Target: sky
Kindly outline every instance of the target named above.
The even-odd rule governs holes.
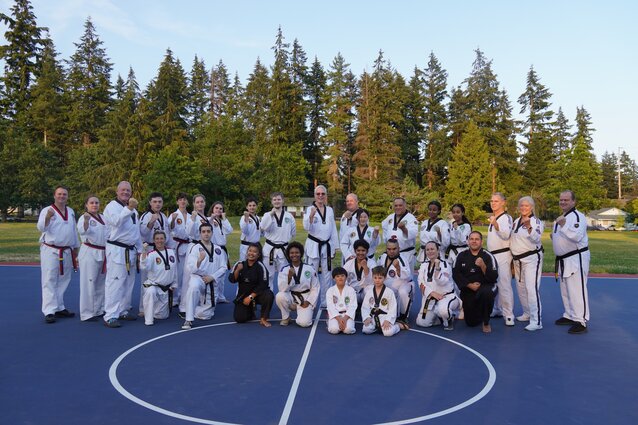
[[[489,59],[501,85],[508,93],[515,112],[519,112],[518,96],[523,92],[527,73],[532,65],[552,95],[552,109],[556,112],[560,106],[573,125],[577,106],[583,106],[590,114],[595,128],[593,149],[599,158],[606,151],[618,153],[621,148],[638,162],[638,132],[632,129],[637,120],[633,105],[638,99],[637,69],[638,62],[638,2],[630,0],[588,1],[508,1],[326,0],[314,2],[262,0],[205,1],[131,0],[32,0],[38,25],[47,27],[63,60],[72,55],[84,29],[84,21],[90,16],[113,65],[113,77],[126,76],[131,66],[142,88],[154,77],[168,47],[188,72],[196,55],[210,68],[222,60],[231,74],[236,73],[244,83],[258,58],[267,66],[273,62],[272,48],[279,25],[287,42],[297,39],[312,62],[316,56],[326,70],[338,52],[342,54],[356,75],[370,69],[379,52],[408,80],[416,66],[425,69],[430,51],[434,53],[448,73],[448,88],[459,86],[469,74],[476,50],[480,48]],[[1,11],[8,14],[13,0],[0,0]]]

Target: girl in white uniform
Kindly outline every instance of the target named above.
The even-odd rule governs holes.
[[[253,197],[247,199],[246,208],[242,217],[240,217],[239,222],[241,233],[240,239],[239,260],[241,262],[246,260],[246,255],[248,247],[251,243],[259,243],[261,235],[260,220],[256,214],[257,208],[257,202]]]
[[[347,273],[347,284],[355,290],[359,304],[362,302],[365,291],[368,287],[373,285],[372,274],[371,270],[376,266],[375,259],[366,257],[369,250],[369,246],[367,241],[361,239],[354,242],[354,247],[355,257],[347,261],[343,266]]]
[[[155,319],[165,319],[169,317],[171,297],[172,298],[170,291],[174,290],[177,286],[177,279],[178,275],[176,254],[174,250],[165,247],[166,235],[163,231],[156,231],[153,237],[154,249],[147,253],[143,252],[140,258],[140,263],[141,269],[146,271],[147,280],[142,283],[145,289],[143,297],[144,313],[145,325],[149,326],[153,325]]]
[[[189,218],[186,228],[187,235],[190,241],[187,247],[185,260],[183,265],[182,280],[183,284],[182,285],[179,307],[179,314],[180,318],[185,319],[186,306],[184,300],[184,296],[188,289],[188,285],[190,278],[190,272],[187,259],[190,252],[193,246],[198,244],[200,239],[200,226],[205,223],[210,223],[205,211],[206,203],[204,195],[200,194],[193,195],[193,211]]]
[[[450,224],[450,243],[445,252],[447,261],[450,266],[453,266],[457,256],[459,253],[468,249],[467,241],[472,229],[471,224],[465,215],[465,207],[461,204],[454,204],[451,209],[453,220]]]
[[[448,246],[450,242],[450,231],[449,224],[440,217],[442,207],[439,201],[433,200],[428,205],[428,214],[429,218],[422,223],[420,233],[420,239],[421,249],[419,252],[417,259],[420,262],[424,262],[426,258],[425,253],[425,245],[427,242],[434,241],[439,245],[440,252],[446,252]]]
[[[369,245],[369,250],[367,254],[368,258],[373,258],[377,247],[380,241],[379,230],[380,230],[378,225],[373,228],[369,227],[369,214],[367,210],[363,209],[359,209],[357,213],[358,220],[358,224],[346,228],[342,228],[340,244],[344,263],[355,256],[354,249],[354,243],[358,240],[365,240]]]
[[[227,266],[227,269],[230,269],[230,260],[227,248],[227,235],[233,232],[233,228],[226,216],[224,206],[221,201],[214,202],[209,211],[209,220],[213,226],[213,234],[212,243],[223,251],[221,255],[225,257]],[[229,303],[224,294],[225,278],[219,280],[216,284],[217,295],[219,303]]]

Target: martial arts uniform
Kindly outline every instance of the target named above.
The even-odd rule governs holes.
[[[424,262],[427,258],[425,254],[425,245],[431,241],[435,242],[439,248],[439,252],[443,254],[447,252],[447,249],[450,244],[450,226],[445,220],[438,218],[435,220],[427,220],[422,223],[420,234],[420,250],[417,259],[420,262]],[[437,231],[437,228],[440,232],[440,237]]]
[[[186,317],[186,321],[192,322],[195,318],[203,320],[210,320],[214,315],[217,295],[216,291],[217,281],[225,279],[227,270],[227,257],[223,255],[223,250],[212,243],[210,252],[201,242],[192,246],[187,258],[187,266],[191,272],[184,301]],[[206,252],[206,258],[204,258],[198,267],[199,256],[201,252]],[[210,276],[214,279],[209,283],[204,283],[203,276]]]
[[[224,256],[227,265],[227,269],[230,268],[230,262],[228,251],[226,246],[227,242],[227,235],[233,232],[233,228],[228,219],[223,219],[211,216],[209,220],[213,227],[213,230],[211,242],[222,250],[222,256]],[[223,303],[228,302],[224,293],[225,282],[226,278],[219,280],[216,284],[217,298],[219,302]]]
[[[480,324],[488,325],[493,307],[497,289],[496,284],[498,276],[498,266],[493,256],[487,251],[481,248],[476,256],[470,250],[462,251],[457,257],[453,270],[453,277],[460,290],[465,323],[469,326],[476,326]],[[486,267],[485,274],[475,262],[478,258],[482,259]],[[478,290],[474,291],[467,287],[468,283],[479,282],[480,286]]]
[[[355,334],[355,325],[354,320],[357,308],[357,296],[355,290],[351,287],[345,284],[341,292],[336,285],[329,288],[326,294],[327,309],[328,317],[327,325],[328,331],[332,334],[336,334],[340,333],[339,324],[336,317],[341,316],[348,316],[349,318],[346,323],[344,334]]]
[[[127,316],[131,307],[132,293],[135,281],[137,269],[137,253],[142,251],[138,211],[131,210],[117,200],[112,200],[103,211],[108,230],[106,248],[107,270],[105,284],[105,311],[104,320],[116,319],[121,316]]]
[[[243,323],[255,319],[255,313],[256,303],[261,305],[260,317],[268,320],[274,299],[274,295],[268,286],[268,272],[265,266],[261,261],[257,261],[250,267],[247,261],[235,263],[229,277],[229,281],[233,283],[238,283],[238,288],[237,295],[235,299],[234,316],[234,320],[239,323]],[[255,293],[254,298],[248,306],[243,304],[243,300],[253,293]],[[234,271],[239,264],[243,264],[243,268],[238,274],[237,280],[234,276]]]
[[[417,316],[416,321],[417,326],[428,327],[435,325],[440,320],[444,326],[448,326],[448,321],[452,318],[458,317],[460,311],[461,303],[455,292],[455,285],[452,279],[452,267],[444,260],[440,260],[438,270],[435,267],[434,262],[427,260],[420,267],[418,278],[419,286],[423,285],[425,289],[423,294],[420,312]],[[430,295],[434,291],[444,296],[440,301]]]
[[[402,259],[408,266],[411,273],[414,269],[416,263],[415,258],[415,249],[416,239],[418,232],[418,222],[412,214],[406,211],[401,217],[391,213],[382,223],[383,238],[385,243],[392,238],[398,241]],[[408,236],[404,236],[403,232],[398,226],[401,222],[405,222]]]
[[[179,312],[183,315],[186,310],[186,304],[184,300],[184,297],[187,291],[191,273],[188,267],[188,260],[187,262],[188,255],[194,245],[198,245],[200,236],[200,232],[199,227],[205,223],[210,223],[208,217],[197,212],[197,217],[194,221],[191,216],[187,225],[187,235],[189,236],[190,242],[187,246],[186,253],[183,264],[182,283],[181,293],[179,303]]]
[[[260,227],[265,238],[265,243],[263,247],[263,261],[269,272],[269,287],[274,293],[275,289],[274,281],[276,272],[288,263],[286,256],[286,249],[289,242],[293,240],[296,235],[296,225],[295,218],[288,212],[282,208],[280,214],[273,217],[272,211],[265,214],[262,218]]]
[[[367,288],[364,295],[364,300],[361,307],[362,320],[364,321],[362,332],[365,334],[371,334],[379,330],[387,337],[395,335],[400,331],[400,327],[396,324],[397,304],[395,296],[393,291],[384,285],[378,295],[375,291],[375,286],[373,285]],[[381,327],[386,320],[392,325],[386,330]],[[369,317],[373,320],[366,326],[365,322]]]
[[[77,225],[77,230],[82,241],[78,257],[80,272],[80,318],[84,321],[103,314],[105,301],[106,257],[106,245],[107,229],[103,214],[98,213],[97,215],[92,215],[88,220],[89,225],[85,231],[84,226],[86,219],[84,215],[80,216]]]
[[[249,243],[258,243],[261,237],[260,222],[259,218],[255,215],[249,215],[249,221],[247,224],[245,221],[244,216],[241,216],[239,222],[241,232],[240,241],[239,257],[239,261],[243,261],[246,259],[246,255]]]
[[[38,218],[37,228],[42,234],[39,240],[40,244],[42,303],[42,313],[46,316],[66,309],[64,302],[64,294],[71,279],[72,269],[76,269],[75,249],[79,248],[79,241],[77,232],[74,212],[70,207],[66,206],[64,211],[60,211],[54,204],[42,209]],[[49,210],[55,211],[47,226],[45,226],[47,214]]]
[[[332,282],[331,275],[332,266],[331,262],[339,245],[338,235],[332,207],[326,205],[323,216],[318,208],[311,223],[309,218],[310,214],[309,210],[304,214],[303,221],[303,228],[308,231],[308,237],[305,243],[305,253],[307,261],[320,275],[321,299],[321,307],[325,307],[326,303],[326,291],[330,287]],[[316,208],[314,201],[312,205]]]
[[[346,254],[343,250],[343,245],[342,245],[347,237],[346,235],[350,235],[350,234],[355,227],[358,227],[358,214],[354,214],[354,212],[350,218],[345,218],[346,211],[342,216],[340,220],[340,224],[339,228],[338,239],[340,243],[340,247],[342,251],[342,266],[346,262],[351,253]]]
[[[368,258],[373,258],[377,247],[380,241],[380,234],[373,238],[374,228],[370,227],[367,224],[363,229],[358,226],[349,227],[346,232],[342,227],[341,232],[341,236],[340,245],[344,264],[351,257],[355,257],[354,244],[357,240],[364,240],[369,243]]]
[[[174,250],[167,248],[161,251],[153,250],[148,253],[146,259],[140,261],[141,269],[146,271],[147,279],[142,283],[145,289],[143,297],[145,325],[154,325],[154,319],[165,319],[169,317],[170,310],[172,299],[171,291],[177,287],[178,272],[176,255]]]
[[[159,217],[153,224],[152,228],[148,229],[148,225],[154,213],[150,211],[145,211],[140,217],[140,233],[142,241],[152,247],[154,247],[153,236],[156,231],[163,231],[166,235],[165,247],[173,248],[174,246],[170,230],[170,224],[167,217],[163,212],[159,212]],[[140,274],[141,278],[139,308],[139,314],[142,315],[144,311],[143,305],[144,299],[144,294],[146,289],[143,284],[147,279],[146,270],[141,269]]]
[[[512,283],[512,275],[511,271],[512,255],[510,249],[510,238],[512,230],[512,217],[504,211],[495,219],[500,229],[497,231],[494,225],[490,224],[488,228],[487,239],[487,248],[497,261],[499,271],[497,285],[498,288],[493,315],[501,314],[504,318],[507,325],[513,325],[514,321],[514,303]]]
[[[291,310],[297,310],[297,315],[296,324],[302,327],[307,327],[312,325],[313,317],[313,308],[317,306],[320,290],[320,286],[316,272],[312,266],[308,264],[302,263],[296,268],[289,264],[283,267],[280,271],[278,277],[278,287],[279,291],[275,297],[276,303],[282,314],[282,320],[288,319]],[[288,282],[288,274],[291,267],[294,269],[294,275],[290,282]],[[305,301],[309,301],[309,306],[304,308],[300,305]]]
[[[540,287],[544,249],[541,242],[541,237],[544,227],[543,222],[533,215],[530,219],[531,233],[523,227],[519,217],[513,222],[513,229],[510,240],[510,247],[514,262],[514,269],[519,297],[523,308],[523,321],[529,317],[530,325],[542,326],[542,308],[540,294]]]
[[[355,290],[359,304],[362,302],[364,293],[368,286],[373,285],[372,270],[377,264],[374,259],[367,258],[368,273],[364,274],[363,268],[358,267],[356,258],[352,258],[346,262],[343,266],[347,273],[347,285],[351,287]]]
[[[398,301],[398,320],[408,322],[409,310],[412,302],[413,292],[413,283],[411,274],[407,264],[401,256],[397,257],[400,265],[400,276],[394,264],[394,259],[389,258],[385,252],[379,259],[378,264],[383,266],[386,270],[386,277],[384,283],[388,288],[392,289]]]
[[[177,257],[177,286],[174,291],[173,296],[173,303],[177,305],[180,301],[181,294],[185,285],[184,277],[184,273],[186,258],[191,240],[188,230],[191,228],[192,218],[190,214],[182,214],[179,209],[174,212],[178,215],[177,216],[174,221],[174,226],[171,230],[171,237],[173,241],[175,250]],[[172,220],[169,216],[169,227]]]
[[[468,249],[468,241],[469,235],[472,231],[472,226],[468,223],[462,223],[455,228],[454,228],[453,223],[449,225],[450,238],[449,243],[445,251],[445,256],[448,263],[451,267],[454,265],[455,260],[459,253]]]
[[[590,254],[588,246],[588,239],[585,216],[574,208],[564,214],[566,221],[562,227],[554,223],[552,240],[554,251],[556,255],[555,269],[556,275],[560,280],[561,295],[565,309],[563,317],[586,326],[590,316],[587,287],[587,282],[590,260]]]

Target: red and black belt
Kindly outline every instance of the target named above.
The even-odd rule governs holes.
[[[64,275],[64,250],[70,250],[72,259],[72,263],[74,271],[77,272],[78,269],[76,253],[70,246],[59,246],[43,242],[43,244],[47,246],[58,250],[59,269],[60,275]]]

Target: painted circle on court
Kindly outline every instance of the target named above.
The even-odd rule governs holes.
[[[122,395],[134,403],[153,411],[174,418],[196,423],[215,425],[237,425],[233,422],[225,422],[191,416],[169,410],[153,404],[138,397],[127,390],[120,382],[117,376],[118,367],[130,354],[145,346],[168,337],[213,327],[217,327],[238,324],[234,322],[224,322],[215,324],[199,326],[190,330],[180,330],[155,337],[140,343],[121,354],[111,365],[109,369],[109,379],[114,388]],[[425,415],[394,421],[377,423],[376,425],[392,425],[407,424],[425,421],[447,415],[467,407],[485,397],[494,386],[496,379],[496,371],[487,358],[477,351],[463,344],[445,337],[417,329],[410,329],[410,331],[432,337],[455,345],[467,351],[479,359],[484,365],[488,373],[487,381],[481,390],[473,396],[462,402],[448,408]],[[313,326],[315,330],[319,321],[324,322],[326,320],[316,320]],[[280,425],[288,422],[287,421],[280,421]]]

